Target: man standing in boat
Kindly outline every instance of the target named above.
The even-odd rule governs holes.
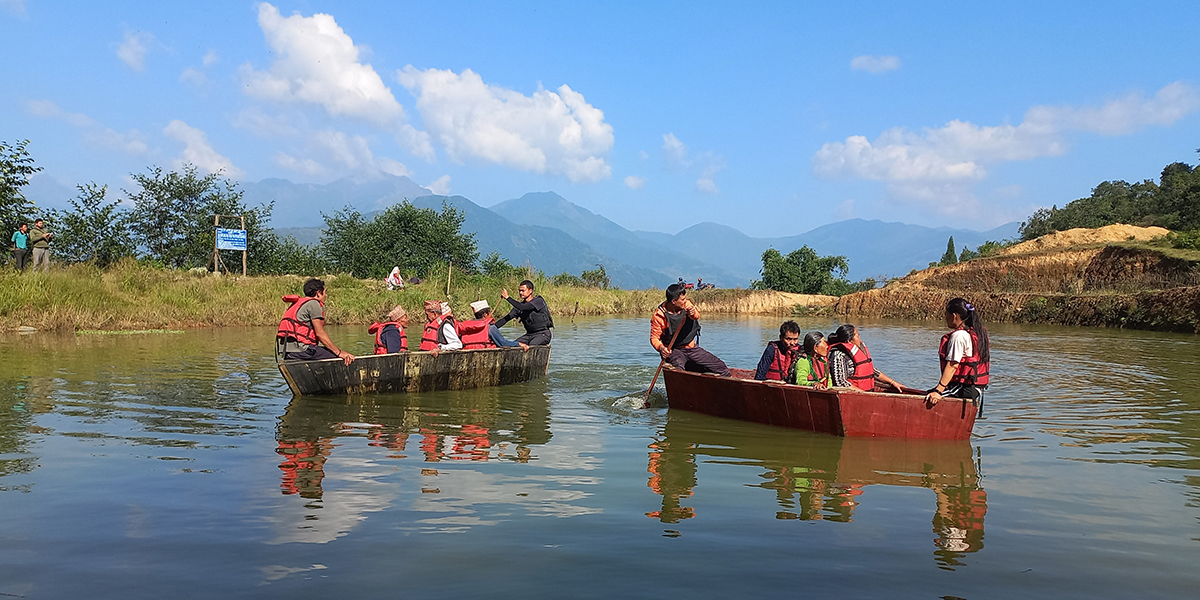
[[[353,362],[354,357],[351,353],[340,350],[332,341],[325,330],[324,304],[327,296],[324,281],[311,277],[303,286],[304,297],[285,296],[283,300],[292,302],[282,318],[277,330],[277,341],[283,345],[283,355],[286,360],[313,360],[341,358],[347,366]]]
[[[542,297],[534,295],[534,284],[529,280],[523,280],[518,289],[520,302],[510,297],[507,289],[502,289],[501,297],[509,302],[513,308],[507,315],[496,321],[496,327],[502,327],[513,319],[517,319],[525,326],[526,334],[516,339],[519,344],[531,346],[536,345],[550,345],[552,336],[550,329],[555,327],[547,305]]]
[[[700,329],[698,309],[686,298],[686,289],[679,283],[668,286],[666,293],[666,301],[657,308],[651,318],[650,341],[652,347],[662,355],[663,359],[677,369],[702,373],[714,373],[724,376],[729,376],[730,372],[726,364],[720,359],[697,345]]]

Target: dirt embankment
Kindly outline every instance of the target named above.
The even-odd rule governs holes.
[[[894,282],[884,288],[844,296],[834,310],[845,318],[892,318],[941,320],[946,300],[960,295],[975,304],[989,322],[1030,322],[1200,332],[1200,253],[1189,253],[1128,242],[1129,236],[1143,240],[1165,229],[1111,226],[1097,230],[1073,230],[1056,234],[1056,239],[1043,242],[1044,238],[1019,245],[998,256],[948,266],[927,269]],[[1083,243],[1063,245],[1066,240],[1076,240]],[[1025,245],[1025,252],[1012,251]]]

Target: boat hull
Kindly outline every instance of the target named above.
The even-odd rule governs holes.
[[[299,396],[349,394],[418,392],[465,389],[513,384],[543,377],[547,374],[550,346],[531,346],[527,352],[517,348],[505,348],[445,351],[435,356],[428,352],[413,352],[356,357],[352,364],[346,365],[339,359],[304,361],[284,361],[279,364],[280,371],[294,394]]]
[[[872,392],[843,388],[820,390],[810,387],[754,380],[752,371],[735,369],[733,378],[682,371],[667,367],[663,373],[670,408],[692,411],[720,417],[812,431],[840,436],[933,439],[969,439],[977,413],[976,405],[968,400],[947,398],[930,408],[920,394],[914,390],[904,394]]]

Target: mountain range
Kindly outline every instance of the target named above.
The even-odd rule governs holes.
[[[390,176],[368,181],[345,179],[323,185],[299,184],[278,178],[242,184],[245,200],[251,205],[275,201],[274,224],[279,235],[293,235],[300,243],[317,243],[320,235],[321,214],[351,206],[367,215],[406,199],[419,207],[440,209],[443,201],[465,212],[463,232],[474,232],[481,256],[496,251],[515,265],[528,263],[550,275],[565,272],[576,274],[602,263],[615,285],[625,288],[664,287],[681,277],[691,282],[699,277],[723,287],[744,287],[759,276],[762,251],[773,247],[785,254],[806,244],[822,255],[845,255],[850,262],[850,279],[905,274],[940,258],[946,249],[947,239],[953,235],[957,248],[976,247],[987,240],[1000,240],[1016,236],[1018,224],[1014,222],[986,231],[923,226],[858,219],[829,223],[795,235],[775,238],[753,238],[732,227],[709,222],[697,224],[675,234],[629,230],[552,192],[535,192],[485,208],[462,196],[438,196],[405,177]]]

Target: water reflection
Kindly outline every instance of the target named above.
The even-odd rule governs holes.
[[[988,498],[980,483],[979,462],[968,441],[859,439],[838,437],[745,424],[673,410],[649,447],[649,487],[661,497],[661,508],[645,515],[672,524],[699,516],[689,501],[695,496],[702,464],[754,467],[755,479],[743,485],[773,491],[778,508],[775,517],[781,520],[852,522],[865,503],[864,489],[872,485],[920,487],[934,491],[935,509],[932,518],[937,565],[944,567],[960,566],[964,555],[982,550]]]
[[[368,446],[389,450],[387,458],[406,459],[405,453],[413,442],[423,462],[503,460],[526,463],[532,459],[531,446],[546,444],[551,438],[549,404],[546,394],[506,394],[502,388],[486,389],[432,394],[405,394],[325,398],[293,397],[279,421],[276,452],[280,456],[281,488],[284,494],[297,494],[305,498],[321,499],[325,465],[336,447],[346,442],[346,438],[363,438]]]

